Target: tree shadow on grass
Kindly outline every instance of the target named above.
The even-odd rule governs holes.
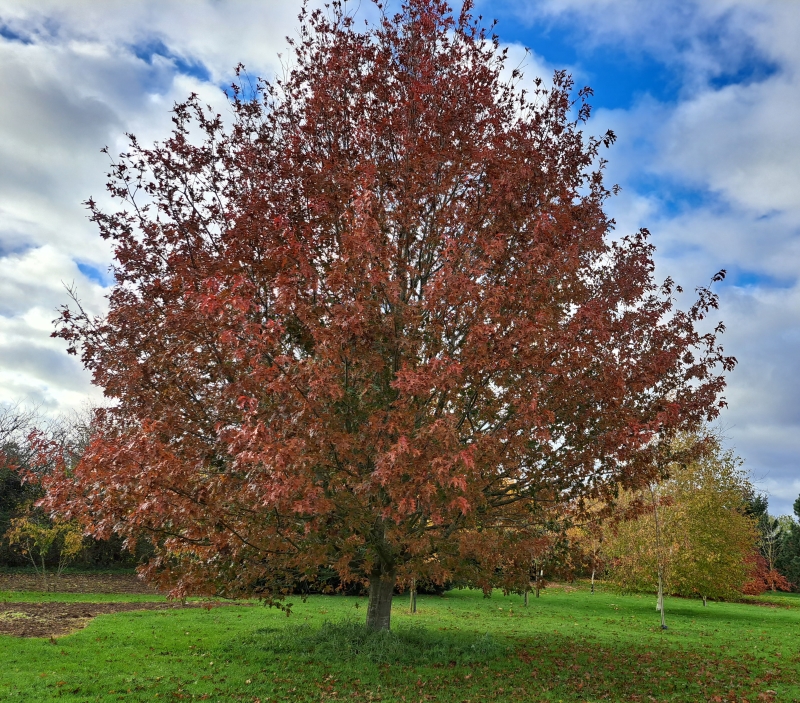
[[[625,701],[722,701],[738,703],[783,700],[795,679],[797,666],[791,663],[780,664],[750,657],[733,656],[699,647],[681,647],[649,643],[636,647],[629,642],[543,633],[533,638],[495,639],[490,634],[437,632],[416,624],[401,624],[390,632],[369,632],[360,621],[325,622],[321,627],[302,625],[257,630],[233,646],[252,660],[262,654],[265,661],[305,661],[305,675],[313,682],[315,670],[336,670],[341,694],[348,690],[351,700],[358,700],[358,683],[371,668],[363,665],[391,666],[393,673],[386,682],[400,699],[425,684],[427,692],[441,696],[430,700],[448,700],[456,687],[465,699],[516,701],[559,700],[568,701],[604,700]]]
[[[251,653],[255,650],[275,654],[295,654],[322,661],[351,660],[363,660],[378,664],[421,665],[484,662],[507,655],[513,650],[487,633],[483,635],[439,632],[430,630],[419,624],[400,624],[390,631],[369,631],[362,622],[343,620],[338,622],[326,621],[319,628],[301,624],[277,628],[264,628],[257,630],[238,645]]]

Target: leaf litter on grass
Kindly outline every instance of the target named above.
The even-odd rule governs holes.
[[[354,598],[317,596],[297,608],[291,619],[263,609],[175,610],[102,618],[90,630],[59,641],[58,649],[43,640],[18,640],[6,643],[6,673],[0,671],[0,691],[18,691],[24,700],[113,701],[124,691],[126,700],[145,702],[178,699],[282,702],[334,700],[399,702],[423,701],[487,703],[491,701],[549,702],[624,701],[710,701],[732,703],[800,700],[800,654],[793,638],[798,611],[722,604],[704,609],[689,601],[675,601],[670,631],[653,630],[650,603],[638,598],[552,591],[525,611],[514,597],[486,599],[480,593],[462,592],[421,600],[422,609],[413,616],[397,610],[391,633],[367,633],[362,623],[350,621]],[[610,602],[621,609],[609,620]],[[52,657],[64,647],[68,656]],[[131,666],[139,674],[131,681]]]

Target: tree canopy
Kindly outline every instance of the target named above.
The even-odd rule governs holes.
[[[538,78],[524,85],[518,70],[504,78],[505,53],[465,6],[456,14],[440,0],[412,0],[361,29],[342,4],[301,15],[301,29],[283,79],[251,82],[243,72],[231,92],[232,125],[191,98],[174,109],[175,130],[165,141],[146,148],[135,139],[113,167],[108,188],[124,205],[111,214],[89,201],[93,220],[116,249],[108,315],[96,319],[79,306],[63,310],[57,334],[68,341],[113,404],[97,416],[96,436],[76,468],[50,476],[48,506],[82,520],[95,535],[152,533],[158,549],[144,573],[175,593],[258,594],[275,602],[298,581],[317,579],[321,566],[370,585],[369,626],[388,628],[391,591],[417,577],[439,582],[455,577],[481,587],[519,583],[541,548],[541,526],[556,516],[652,480],[662,470],[672,435],[717,415],[730,359],[723,354],[715,332],[698,329],[717,298],[705,287],[688,310],[677,309],[673,281],[655,282],[652,245],[646,230],[613,239],[600,150],[615,138],[584,135],[590,89],[575,92],[569,75],[557,71],[550,88]]]

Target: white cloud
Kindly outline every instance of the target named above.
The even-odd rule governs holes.
[[[228,106],[220,86],[231,81],[235,65],[243,60],[254,75],[271,75],[279,64],[277,53],[285,46],[284,35],[293,31],[297,7],[290,3],[238,2],[234,4],[207,2],[63,2],[6,0],[0,9],[0,89],[5,97],[0,103],[0,278],[0,402],[26,399],[53,413],[79,407],[88,396],[100,397],[77,359],[66,355],[64,342],[50,337],[57,308],[69,300],[63,284],[75,284],[82,302],[95,313],[105,310],[104,289],[81,272],[80,263],[103,274],[111,262],[111,247],[99,237],[82,204],[90,195],[106,204],[105,177],[110,161],[99,149],[108,145],[113,155],[126,147],[125,131],[134,133],[146,144],[169,134],[171,106],[194,92],[224,114]]]
[[[240,0],[225,3],[212,0],[199,0],[189,3],[179,0],[107,0],[100,4],[93,0],[71,0],[68,4],[58,0],[5,0],[3,8],[3,18],[11,29],[38,42],[60,45],[70,42],[82,47],[83,55],[99,55],[103,46],[120,49],[151,46],[160,39],[177,58],[202,63],[208,70],[213,83],[229,80],[236,65],[241,62],[257,75],[271,73],[278,67],[277,53],[285,49],[285,35],[294,35],[300,3],[254,0]]]
[[[776,18],[789,3],[772,0],[662,0],[515,0],[508,5],[520,20],[530,23],[554,22],[572,26],[576,40],[590,48],[611,46],[635,54],[645,53],[684,67],[689,75],[685,76],[686,87],[691,88],[699,82],[727,71],[732,63],[748,55],[754,44],[771,44]],[[788,48],[790,44],[788,35],[784,43]]]
[[[730,85],[718,90],[708,89],[681,103],[671,117],[662,137],[663,171],[679,176],[687,182],[702,185],[719,194],[733,205],[748,208],[757,216],[777,211],[800,214],[800,131],[796,130],[798,112],[800,108],[800,74],[793,75],[787,71],[761,82],[744,85]]]
[[[62,341],[50,338],[57,307],[68,299],[63,284],[76,286],[87,309],[95,313],[102,313],[106,308],[101,287],[84,276],[73,259],[53,246],[47,245],[0,258],[0,403],[23,399],[53,412],[79,406],[89,397],[99,398],[102,394],[90,385],[88,376],[76,358],[67,356]]]

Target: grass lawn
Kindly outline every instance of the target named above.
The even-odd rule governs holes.
[[[800,701],[800,596],[772,596],[772,605],[726,604],[667,599],[667,632],[660,629],[653,598],[553,588],[524,608],[520,596],[483,598],[478,591],[450,591],[442,597],[419,596],[417,615],[407,615],[407,598],[398,596],[393,614],[393,633],[366,638],[359,624],[365,615],[366,598],[316,595],[304,603],[295,598],[292,616],[258,606],[119,613],[98,617],[83,630],[56,640],[0,637],[0,701],[128,701],[191,700],[269,702],[278,701],[565,701]],[[3,600],[21,600],[22,594],[0,593]],[[55,594],[24,594],[27,599],[53,598]]]
[[[154,594],[126,594],[104,593],[62,593],[35,591],[16,591],[0,590],[0,603],[38,602],[93,603],[122,602],[163,602],[167,599],[162,595]]]

